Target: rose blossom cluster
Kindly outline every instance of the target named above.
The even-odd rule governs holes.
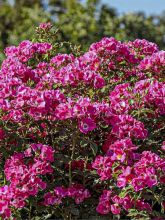
[[[31,196],[36,196],[40,190],[46,189],[46,182],[43,181],[41,177],[53,172],[50,161],[51,162],[55,161],[53,156],[54,150],[50,146],[39,144],[33,144],[22,153],[16,153],[10,158],[6,160],[4,170],[6,180],[11,184],[0,187],[1,192],[0,196],[2,203],[0,201],[0,211],[1,215],[8,217],[11,215],[10,207],[20,208],[24,207],[26,204],[25,200]]]
[[[97,200],[93,204],[98,204],[96,210],[99,214],[112,215],[121,215],[133,209],[147,212],[151,217],[154,209],[151,202],[146,200],[143,193],[156,188],[160,190],[165,181],[165,169],[163,133],[163,124],[161,120],[165,114],[165,84],[163,78],[165,60],[164,51],[159,51],[156,44],[143,40],[137,40],[127,43],[118,41],[111,37],[92,44],[87,52],[79,56],[71,54],[54,54],[53,44],[24,41],[17,46],[6,48],[5,53],[7,57],[3,62],[0,72],[0,122],[0,131],[1,149],[5,147],[6,154],[1,151],[4,170],[5,183],[0,188],[0,214],[5,220],[14,215],[14,209],[23,209],[28,203],[30,197],[38,198],[38,205],[46,207],[65,206],[69,200],[77,205],[89,199]],[[157,127],[161,139],[154,137],[158,146],[149,145]],[[41,31],[49,31],[51,24],[40,24]],[[91,155],[91,147],[97,146],[98,150]],[[126,188],[130,189],[124,196],[120,195]],[[96,191],[99,186],[102,192]],[[161,202],[165,201],[161,197]]]
[[[157,73],[158,74],[162,71],[164,70],[165,62],[165,53],[164,51],[160,51],[156,53],[155,54],[154,52],[152,56],[148,56],[143,59],[140,63],[139,65],[139,69],[144,70],[142,71],[150,70]]]
[[[68,197],[69,197],[75,200],[75,203],[78,204],[82,203],[83,201],[91,196],[89,192],[89,190],[85,189],[84,188],[81,184],[73,184],[67,188],[63,187],[57,187],[55,188],[53,193],[49,192],[44,195],[44,205],[49,206],[49,205],[60,204],[62,203],[62,199]]]
[[[25,207],[26,203],[25,199],[27,199],[31,196],[36,196],[41,191],[45,190],[47,187],[47,183],[43,181],[42,176],[50,175],[53,173],[53,169],[51,163],[54,162],[54,150],[50,146],[39,144],[31,144],[29,148],[28,148],[22,153],[16,153],[10,158],[6,160],[4,170],[6,180],[11,184],[0,187],[0,214],[5,218],[9,218],[11,215],[11,207],[17,208],[21,208]],[[67,188],[61,187],[56,187],[54,190],[54,196],[51,192],[46,193],[43,197],[45,206],[49,205],[58,204],[62,203],[61,198],[69,197],[75,200],[76,204],[80,204],[82,202],[86,199],[90,197],[90,194],[88,190],[84,188],[81,184],[73,184]]]
[[[141,210],[146,210],[151,211],[151,205],[150,207],[149,203],[142,201],[144,200],[139,200],[133,201],[135,200],[131,199],[129,195],[122,198],[118,196],[114,195],[113,194],[111,190],[104,190],[102,195],[101,195],[99,199],[99,203],[97,207],[97,212],[103,215],[107,214],[110,212],[111,212],[115,215],[119,215],[121,211],[121,209],[124,209],[126,212],[134,206],[140,211]]]
[[[53,25],[49,22],[47,23],[40,23],[39,28],[46,31],[47,30],[49,30],[52,26]]]

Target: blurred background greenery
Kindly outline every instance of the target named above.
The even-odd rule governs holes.
[[[0,0],[0,60],[3,60],[3,51],[6,46],[11,45],[16,45],[21,41],[27,39],[32,39],[35,27],[41,22],[51,21],[56,28],[59,28],[58,40],[67,41],[77,45],[81,45],[82,50],[86,50],[91,43],[100,39],[105,36],[112,36],[120,40],[132,40],[138,38],[142,39],[144,38],[150,41],[157,43],[161,49],[165,49],[165,12],[158,15],[147,15],[143,12],[136,12],[132,13],[118,14],[118,11],[114,8],[100,0],[88,0],[84,1],[74,0]]]

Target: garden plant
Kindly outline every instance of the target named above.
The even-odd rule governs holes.
[[[144,40],[137,39],[133,41],[121,42],[112,37],[102,39],[98,42],[92,44],[86,52],[81,51],[80,47],[72,45],[68,42],[56,42],[58,32],[54,30],[50,23],[43,23],[36,29],[36,37],[32,41],[26,40],[16,46],[6,47],[5,52],[6,57],[1,65],[0,74],[0,210],[1,219],[27,219],[31,220],[46,219],[142,219],[146,220],[153,219],[164,219],[165,199],[165,160],[164,156],[165,144],[165,51],[161,51],[156,44]],[[62,53],[64,44],[71,52],[67,54]]]

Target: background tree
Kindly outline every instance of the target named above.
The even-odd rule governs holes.
[[[97,7],[98,1],[89,0],[84,4],[83,4],[78,1],[74,0],[70,0],[65,3],[65,13],[59,14],[57,21],[58,22],[55,22],[56,26],[60,28],[60,36],[62,40],[66,41],[70,41],[74,43],[74,44],[78,44],[82,45],[82,48],[85,49],[94,41],[98,39],[99,39],[99,34],[97,21],[96,16]]]
[[[16,44],[16,45],[21,41],[27,39],[32,38],[34,28],[39,25],[40,22],[45,22],[51,19],[50,15],[46,10],[45,12],[44,6],[40,0],[34,0],[36,1],[29,0],[23,1],[25,0],[15,0],[12,5],[10,1],[5,1],[1,0],[0,15],[0,54],[1,60],[3,57],[3,50],[7,45]]]

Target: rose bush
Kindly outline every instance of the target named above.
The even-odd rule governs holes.
[[[165,51],[159,51],[156,44],[143,40],[138,39],[132,42],[120,42],[113,38],[104,38],[100,41],[91,45],[88,51],[83,53],[73,48],[72,54],[64,54],[56,52],[64,43],[58,44],[54,43],[51,24],[41,24],[37,31],[37,40],[21,42],[18,46],[11,46],[5,50],[6,58],[3,62],[0,72],[0,144],[1,160],[0,213],[2,219],[47,219],[52,218],[75,219],[87,219],[93,216],[103,216],[111,219],[163,219],[165,204],[164,193],[165,175],[164,143],[165,137],[165,84],[164,80],[165,62]]]

